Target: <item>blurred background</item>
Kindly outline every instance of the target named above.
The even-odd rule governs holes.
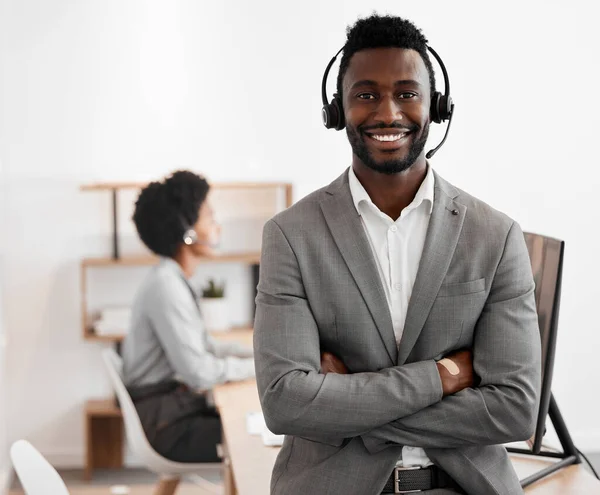
[[[332,181],[350,165],[351,152],[344,132],[327,131],[321,124],[320,84],[325,65],[344,43],[346,26],[374,11],[404,16],[418,24],[445,62],[456,107],[450,138],[431,163],[443,177],[516,219],[523,229],[566,240],[561,311],[553,390],[577,446],[585,452],[600,452],[598,348],[600,333],[596,317],[600,273],[597,193],[600,181],[594,144],[598,140],[600,115],[597,12],[596,3],[583,0],[478,2],[351,0],[289,2],[228,0],[217,2],[182,0],[2,0],[0,12],[0,478],[8,461],[8,446],[20,437],[29,439],[55,467],[83,469],[85,462],[85,403],[91,398],[108,396],[112,391],[99,357],[102,349],[115,343],[85,339],[82,333],[82,260],[112,255],[112,197],[109,191],[84,191],[81,186],[101,183],[146,182],[183,168],[204,174],[212,183],[280,183],[293,185],[293,202]],[[259,250],[262,222],[286,204],[280,195],[218,197],[216,212],[224,222],[225,249],[233,252]],[[88,278],[87,302],[90,309],[127,303],[147,265],[92,270]],[[198,286],[213,276],[228,283],[232,324],[243,327],[252,319],[252,272],[249,265],[235,261],[200,268]],[[136,188],[120,192],[118,214],[122,256],[145,254],[130,220]],[[445,127],[433,125],[429,147],[438,143]],[[136,466],[136,458],[125,454],[126,465]],[[330,78],[329,95],[333,93],[335,76]]]

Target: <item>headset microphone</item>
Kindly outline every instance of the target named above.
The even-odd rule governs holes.
[[[198,239],[197,232],[193,229],[189,229],[184,233],[183,240],[184,244],[191,246],[192,245],[196,245],[207,246],[215,249],[219,247],[219,242],[215,242],[203,240]]]
[[[451,124],[454,106],[450,93],[450,86],[448,73],[442,60],[435,50],[429,46],[427,46],[428,51],[432,54],[437,61],[442,71],[444,79],[444,94],[436,91],[431,95],[430,114],[430,121],[437,123],[448,121],[447,129],[441,142],[426,154],[427,159],[431,158],[441,147],[445,142],[448,135]],[[343,46],[329,62],[326,68],[323,76],[321,89],[323,106],[322,111],[323,124],[329,129],[343,130],[345,126],[345,120],[341,96],[335,93],[331,102],[327,101],[326,85],[329,72],[335,61],[344,48]]]
[[[426,153],[426,158],[429,159],[433,157],[436,152],[440,149],[445,142],[449,132],[450,126],[451,128],[452,119],[453,115],[454,105],[455,104],[451,103],[451,107],[450,114],[448,121],[448,124],[444,135],[442,140],[434,149],[430,150]]]

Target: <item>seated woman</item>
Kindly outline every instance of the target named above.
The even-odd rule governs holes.
[[[211,254],[221,232],[206,197],[210,187],[205,179],[189,171],[180,171],[160,182],[152,182],[142,190],[136,203],[133,219],[140,238],[149,249],[161,257],[159,264],[152,269],[139,289],[133,304],[131,326],[123,344],[124,381],[133,399],[149,442],[158,453],[172,460],[182,462],[219,462],[216,446],[221,441],[221,426],[218,414],[210,402],[210,391],[215,385],[230,381],[242,380],[255,376],[251,349],[235,343],[216,342],[206,333],[196,295],[187,280],[193,275],[201,257]]]

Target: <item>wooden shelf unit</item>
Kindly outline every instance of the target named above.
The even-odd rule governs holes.
[[[140,189],[149,183],[147,182],[102,182],[98,183],[81,185],[79,189],[83,192],[110,192],[112,200],[112,226],[113,248],[112,258],[116,260],[120,258],[119,250],[118,227],[118,195],[119,191],[129,189]],[[218,183],[211,183],[211,190],[226,190],[239,189],[243,190],[262,189],[283,189],[285,196],[285,202],[286,208],[292,205],[293,197],[293,187],[291,183],[275,182],[228,182]]]
[[[80,276],[81,309],[82,321],[82,334],[84,339],[89,340],[95,340],[101,342],[118,342],[122,340],[122,336],[106,336],[96,335],[93,330],[93,326],[91,316],[88,309],[87,291],[88,287],[88,270],[92,268],[97,268],[151,266],[159,262],[159,258],[155,256],[130,256],[114,259],[109,257],[89,258],[85,258],[81,261]],[[260,252],[251,252],[247,253],[235,253],[218,255],[204,258],[202,263],[241,263],[251,265],[257,265],[260,261]]]
[[[85,258],[81,260],[80,278],[82,327],[82,334],[84,339],[102,342],[117,342],[123,337],[115,336],[101,336],[95,335],[92,329],[92,319],[88,309],[87,291],[88,285],[88,269],[123,267],[150,266],[158,263],[159,257],[151,255],[119,256],[119,238],[117,216],[117,195],[120,190],[129,189],[138,189],[143,187],[148,183],[140,182],[102,182],[93,184],[80,185],[80,191],[108,191],[112,193],[113,245],[113,251],[111,256]],[[238,189],[242,190],[271,189],[280,189],[284,191],[286,208],[292,205],[292,184],[279,182],[225,182],[211,184],[211,189],[220,190],[227,190]],[[260,251],[252,252],[226,252],[202,259],[202,263],[239,263],[251,265],[258,265],[260,261]]]
[[[84,406],[86,453],[86,461],[84,476],[86,480],[90,480],[95,468],[121,468],[123,464],[123,450],[125,438],[121,412],[114,398],[87,400]],[[80,186],[80,191],[109,191],[112,197],[112,202],[113,248],[112,256],[83,258],[80,265],[82,336],[86,341],[112,344],[118,346],[125,335],[98,335],[94,333],[88,307],[87,291],[88,287],[88,270],[128,267],[151,266],[157,263],[160,258],[150,255],[128,256],[119,256],[118,221],[118,191],[125,189],[140,189],[148,183],[136,182],[105,182]],[[288,183],[272,182],[259,183],[232,182],[211,184],[211,189],[251,189],[255,190],[266,189],[283,189],[286,208],[292,205],[292,185]],[[202,259],[202,263],[239,263],[251,265],[256,268],[260,260],[260,252],[224,253]],[[220,340],[241,340],[250,345],[252,341],[252,328],[247,326],[224,332],[213,332],[212,336]],[[256,269],[253,277],[257,277]]]
[[[211,184],[211,189],[265,189],[284,188],[290,196],[289,204],[291,204],[291,200],[292,184],[283,182],[216,182]],[[80,191],[108,191],[124,189],[139,189],[144,187],[150,182],[103,182],[80,185]]]
[[[96,335],[93,331],[89,330],[84,336],[84,340],[92,341],[110,343],[121,343],[124,339],[125,335]],[[211,335],[222,340],[228,340],[231,336],[235,336],[240,334],[249,333],[253,331],[252,327],[243,326],[245,327],[232,327],[230,330],[221,332],[216,332]]]
[[[158,263],[159,258],[151,255],[140,255],[138,256],[127,256],[116,259],[108,257],[84,258],[81,262],[82,268],[95,267],[141,266],[150,266]],[[235,253],[224,253],[209,257],[204,257],[202,260],[203,263],[239,263],[258,264],[260,260],[260,252]]]

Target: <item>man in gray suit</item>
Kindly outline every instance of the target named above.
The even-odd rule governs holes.
[[[502,443],[530,438],[533,431],[540,377],[540,346],[531,269],[523,234],[515,221],[445,181],[428,164],[424,152],[430,122],[440,120],[440,103],[425,37],[412,23],[396,17],[373,16],[359,21],[349,30],[340,67],[335,108],[327,108],[330,127],[345,128],[353,151],[352,166],[330,185],[315,192],[267,222],[264,230],[254,338],[256,372],[260,397],[267,425],[273,432],[287,435],[273,471],[270,493],[290,495],[407,493],[519,494],[523,492]]]

